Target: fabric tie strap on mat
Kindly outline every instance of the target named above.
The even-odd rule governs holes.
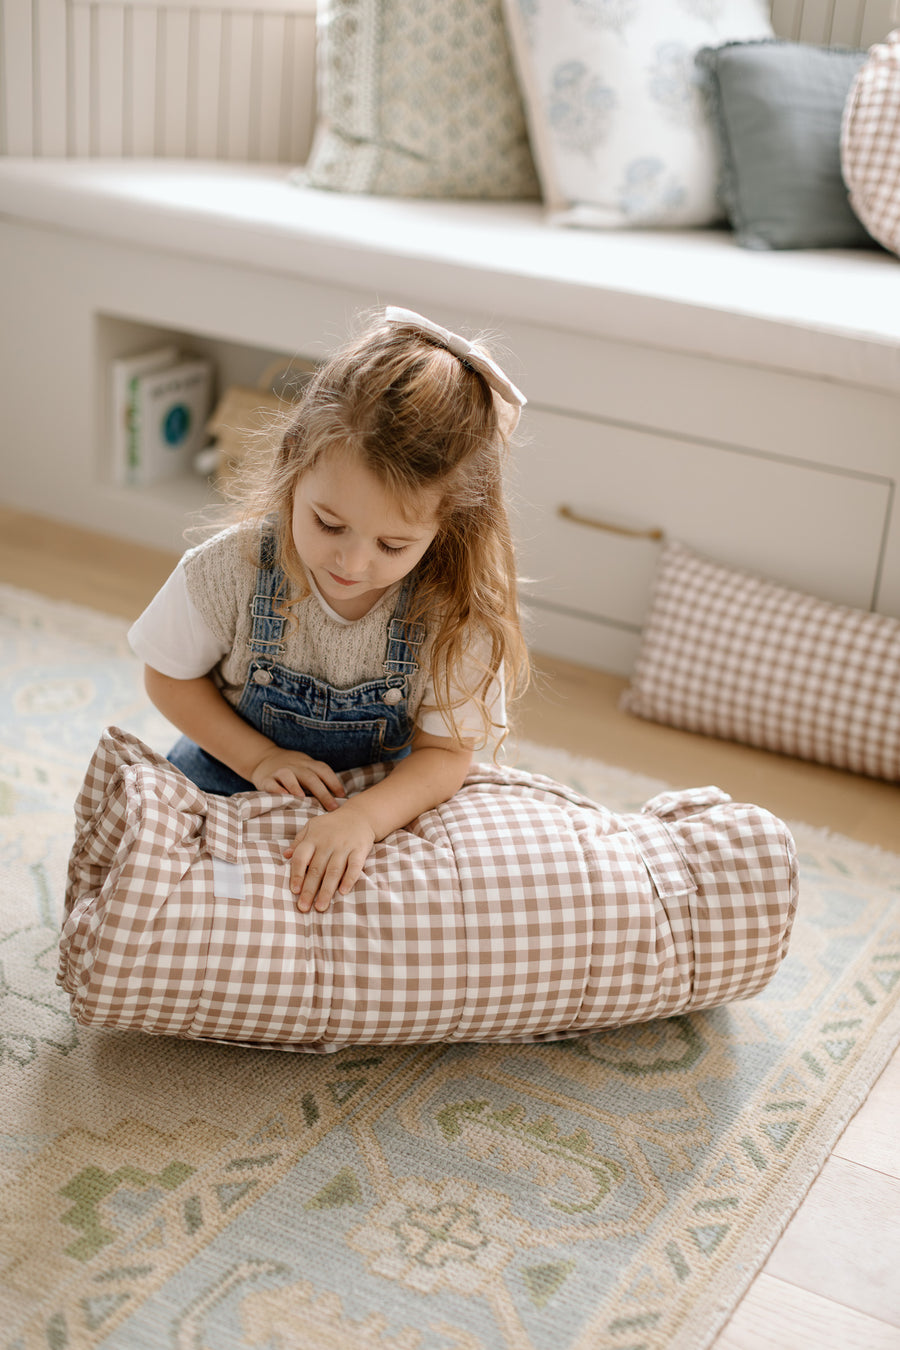
[[[661,793],[637,812],[616,813],[543,775],[477,764],[456,796],[376,845],[357,885],[323,914],[297,911],[282,850],[319,803],[252,792],[225,799],[206,794],[136,738],[112,727],[101,737],[76,804],[76,838],[70,860],[58,975],[79,1024],[321,1052],[364,1043],[552,1040],[747,998],[766,986],[786,953],[798,894],[797,852],[789,828],[762,807],[735,803],[716,787]],[[343,775],[350,795],[386,771],[378,766]]]

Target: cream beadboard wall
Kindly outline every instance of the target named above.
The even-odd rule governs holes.
[[[0,154],[24,156],[145,156],[303,163],[308,151],[314,115],[315,0],[75,0],[0,0]],[[896,0],[773,0],[772,21],[779,35],[807,42],[864,47],[881,39],[895,22]]]
[[[315,0],[183,0],[0,0],[0,154],[26,156],[177,157],[301,163],[307,158],[314,113]]]

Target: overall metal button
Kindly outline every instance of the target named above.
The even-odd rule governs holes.
[[[388,705],[392,706],[398,704],[403,698],[403,692],[400,688],[390,687],[385,692],[383,696],[383,702]]]
[[[267,686],[272,682],[273,677],[270,671],[264,668],[260,668],[255,671],[252,678],[253,682],[258,685]]]

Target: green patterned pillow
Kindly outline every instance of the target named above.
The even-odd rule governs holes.
[[[319,118],[309,162],[298,178],[307,186],[353,192],[419,197],[532,198],[540,195],[506,34],[500,0],[335,0],[320,0],[317,19],[317,47]]]

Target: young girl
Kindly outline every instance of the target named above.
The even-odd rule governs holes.
[[[525,398],[482,349],[409,311],[389,307],[374,324],[321,367],[307,388],[279,447],[246,495],[244,520],[190,551],[130,631],[131,646],[144,662],[148,696],[183,735],[168,757],[203,790],[226,795],[254,788],[316,798],[325,810],[303,828],[285,851],[299,910],[326,910],[335,894],[351,890],[375,842],[456,793],[467,774],[474,746],[503,739],[506,691],[527,679],[527,659],[517,613],[515,561],[500,480],[505,449]],[[395,761],[387,777],[347,800],[338,772],[384,760]]]

